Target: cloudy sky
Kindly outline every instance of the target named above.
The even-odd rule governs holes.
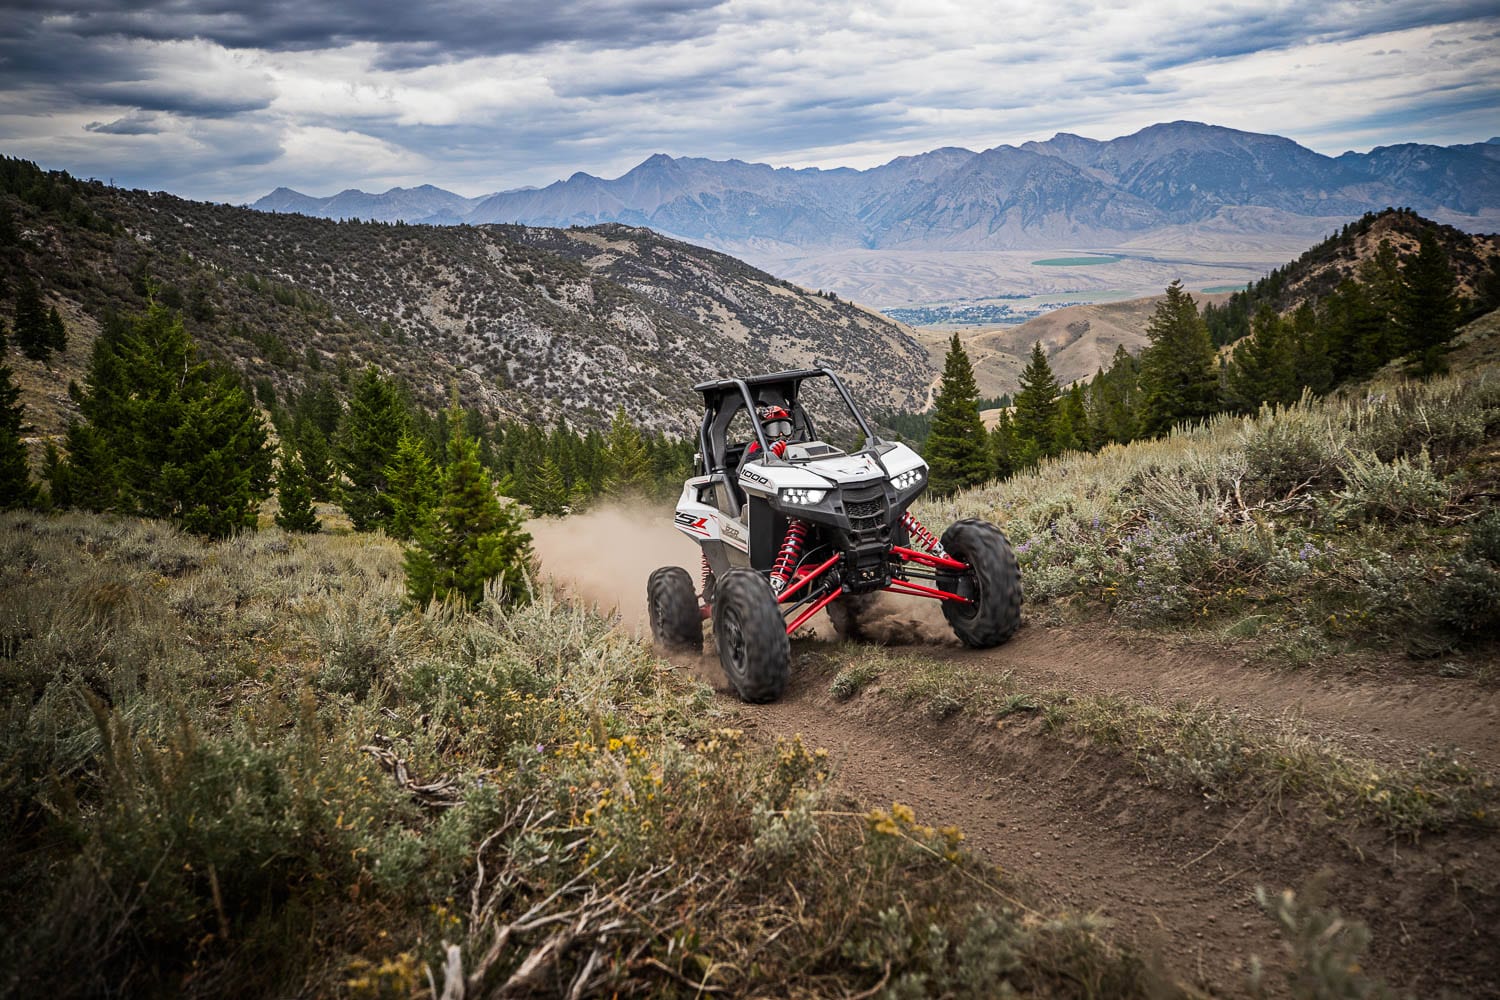
[[[654,152],[807,166],[868,166],[949,144],[978,149],[1070,132],[1106,140],[1160,121],[1185,119],[1287,136],[1325,154],[1409,141],[1449,144],[1500,136],[1500,7],[1492,0],[1208,0],[1112,3],[859,0],[320,0],[6,0],[0,11],[0,152],[77,174],[209,200],[248,202],[283,184],[319,196],[350,186],[372,191],[429,182],[469,196],[560,179],[578,170],[613,178]]]

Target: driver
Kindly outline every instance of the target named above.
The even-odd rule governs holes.
[[[782,406],[773,404],[764,406],[756,411],[767,438],[771,441],[770,449],[778,458],[783,457],[792,432],[793,423],[791,413]],[[744,454],[746,461],[761,450],[759,440],[753,440],[747,447]]]

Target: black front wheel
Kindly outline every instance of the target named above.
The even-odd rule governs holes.
[[[702,618],[692,578],[682,567],[671,566],[658,569],[649,576],[647,592],[649,616],[653,640],[667,652],[701,652],[703,640]]]
[[[752,703],[766,703],[777,700],[788,687],[790,671],[790,646],[786,628],[774,595],[766,579],[754,570],[732,569],[718,581],[713,608],[714,631],[721,664],[731,685],[742,700]]]
[[[944,615],[955,634],[965,645],[978,648],[994,647],[1010,639],[1020,627],[1023,593],[1017,560],[1004,534],[995,525],[976,519],[965,519],[952,524],[943,534],[941,542],[949,557],[967,564],[969,569],[963,572],[938,570],[937,587],[969,599],[965,601],[944,600]]]

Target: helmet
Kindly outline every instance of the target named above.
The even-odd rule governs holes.
[[[792,430],[792,421],[791,414],[784,407],[773,404],[761,407],[757,412],[763,427],[768,437],[775,439],[785,439],[790,437]]]

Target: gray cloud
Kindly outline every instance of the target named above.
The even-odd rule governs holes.
[[[415,8],[392,0],[249,4],[218,0],[21,2],[0,11],[0,136],[9,151],[96,176],[118,175],[190,196],[249,201],[281,183],[323,194],[346,186],[373,190],[430,182],[471,195],[555,180],[579,170],[614,177],[654,152],[790,164],[866,166],[945,145],[982,149],[1068,131],[1107,139],[1159,121],[1187,118],[1289,136],[1325,152],[1399,141],[1473,141],[1500,131],[1492,98],[1500,84],[1491,1],[1355,0],[1287,8],[1272,0],[1167,0],[1123,7],[1062,0],[1044,7],[1019,0],[917,7],[895,0],[579,0],[542,4],[447,2]]]
[[[30,0],[12,8],[22,22],[47,17],[47,31],[82,39],[114,37],[155,41],[200,38],[228,48],[276,51],[325,49],[356,43],[385,45],[383,67],[403,68],[484,55],[525,52],[560,42],[587,42],[594,45],[627,46],[693,37],[713,30],[717,23],[712,13],[725,0],[593,0],[547,3],[525,1],[445,0],[419,4],[404,0],[276,0],[248,3],[225,0],[170,0],[160,3],[123,0],[41,3]]]

